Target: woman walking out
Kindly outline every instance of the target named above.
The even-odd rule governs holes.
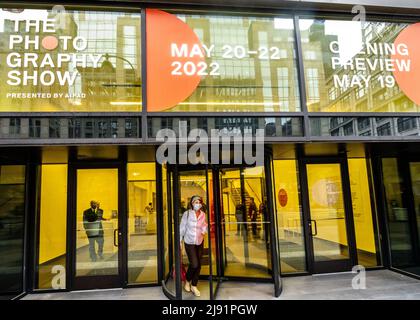
[[[190,202],[191,208],[186,210],[183,214],[180,225],[180,231],[181,245],[184,244],[184,249],[188,257],[189,265],[186,275],[186,280],[184,286],[184,290],[188,292],[192,292],[195,296],[200,297],[200,292],[197,287],[199,277],[201,269],[201,262],[203,251],[204,236],[207,232],[208,226],[206,219],[206,215],[204,211],[202,198],[199,196],[193,196]]]

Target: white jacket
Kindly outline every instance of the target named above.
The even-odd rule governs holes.
[[[206,214],[201,209],[198,219],[194,210],[190,209],[185,211],[182,217],[180,225],[180,241],[184,240],[184,243],[188,244],[192,244],[199,245],[203,242],[204,238],[204,234],[208,233],[208,225],[206,219]]]

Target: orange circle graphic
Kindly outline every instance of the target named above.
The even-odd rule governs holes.
[[[201,79],[197,73],[190,75],[183,73],[183,67],[187,63],[189,67],[193,63],[196,67],[199,62],[204,61],[204,57],[193,53],[193,46],[199,46],[201,52],[203,52],[201,43],[199,39],[192,29],[183,21],[174,15],[157,9],[146,9],[147,55],[147,107],[148,111],[156,112],[166,110],[174,106],[183,101],[191,95],[197,87]],[[189,48],[181,53],[188,53],[179,55],[182,48]],[[174,45],[178,48],[175,55],[173,49]],[[179,74],[174,75],[174,71]]]
[[[395,40],[394,44],[396,48],[400,45],[405,45],[408,49],[408,55],[405,55],[398,51],[390,58],[394,59],[394,65],[395,71],[393,71],[394,78],[402,91],[416,104],[420,104],[420,92],[419,88],[420,78],[420,43],[419,39],[420,33],[420,23],[415,23],[402,30]],[[410,61],[410,67],[409,71],[398,70],[398,66],[395,60],[405,60]]]
[[[44,49],[45,48],[47,50],[52,50],[56,49],[58,45],[58,41],[56,37],[54,36],[47,36],[43,38],[41,43]]]
[[[281,207],[285,207],[287,204],[288,200],[288,196],[286,190],[282,188],[282,189],[279,190],[278,195],[278,199],[281,206]]]

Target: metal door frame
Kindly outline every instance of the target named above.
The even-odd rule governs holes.
[[[310,274],[319,273],[325,273],[345,271],[349,271],[352,267],[358,263],[356,242],[354,224],[352,203],[349,174],[348,169],[347,158],[342,156],[331,156],[325,157],[319,156],[317,157],[302,157],[299,161],[300,182],[302,189],[303,223],[305,238],[306,255],[308,271]],[[340,164],[341,181],[345,214],[347,239],[349,250],[349,260],[335,260],[324,262],[315,262],[315,258],[313,240],[311,219],[306,164]]]
[[[66,278],[66,287],[70,290],[98,289],[113,288],[122,288],[126,286],[128,273],[127,266],[127,221],[126,198],[126,168],[121,162],[115,161],[105,162],[68,163],[68,198],[67,237],[67,252],[66,267],[68,271]],[[77,217],[76,213],[77,203],[77,170],[81,169],[118,169],[118,271],[118,275],[100,276],[84,276],[79,279],[76,275],[76,221]]]
[[[206,187],[207,197],[209,200],[209,181],[208,172],[212,172],[213,182],[213,199],[215,215],[214,218],[216,226],[216,257],[212,256],[210,233],[208,231],[209,251],[209,267],[210,273],[208,277],[210,292],[210,299],[215,299],[219,290],[222,281],[226,279],[223,274],[223,255],[221,222],[220,201],[220,183],[219,176],[220,168],[241,168],[249,166],[228,166],[192,165],[168,165],[166,170],[168,185],[167,196],[168,194],[168,205],[174,208],[168,207],[168,221],[162,222],[170,224],[168,231],[172,230],[171,215],[179,211],[179,179],[180,172],[191,171],[198,171],[202,170],[206,172]],[[269,212],[270,224],[269,234],[270,240],[270,253],[271,261],[268,261],[271,267],[272,279],[263,279],[244,277],[229,277],[229,279],[236,280],[245,280],[257,282],[273,282],[274,286],[274,296],[277,297],[282,293],[282,286],[276,232],[276,217],[274,214],[274,202],[272,181],[271,176],[272,172],[271,167],[272,161],[272,157],[270,156],[265,158],[265,163],[264,170],[268,212]],[[165,285],[166,275],[163,275],[162,284],[162,288],[165,295],[170,299],[182,300],[182,285],[180,273],[181,256],[179,247],[175,245],[174,250],[170,255],[175,262],[176,282],[174,295]],[[179,225],[179,215],[175,214],[173,220],[174,226],[178,231]],[[180,239],[179,232],[174,232],[174,242],[179,243]],[[214,273],[212,259],[216,259],[217,274],[212,274]],[[215,276],[217,279],[215,291],[213,282]],[[173,180],[170,179],[172,173]],[[160,263],[164,263],[163,258]],[[207,217],[209,220],[209,211]],[[160,236],[163,237],[163,231]]]

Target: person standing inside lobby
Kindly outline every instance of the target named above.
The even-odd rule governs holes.
[[[250,200],[248,211],[248,218],[251,222],[252,234],[254,238],[258,238],[257,229],[258,212],[256,203],[255,202],[253,197],[251,197]]]
[[[91,199],[90,204],[90,208],[85,210],[83,214],[83,224],[89,243],[89,252],[90,258],[92,262],[96,262],[98,257],[102,260],[103,258],[104,236],[102,221],[106,220],[108,219],[103,218],[103,211],[100,207],[100,203]],[[95,243],[99,244],[97,253]]]
[[[193,196],[190,202],[191,208],[186,210],[183,214],[180,225],[180,235],[182,251],[185,251],[188,257],[189,265],[186,275],[186,280],[184,286],[184,291],[191,292],[196,296],[200,296],[200,292],[197,287],[198,282],[201,269],[201,261],[203,253],[204,236],[208,231],[208,227],[202,199],[200,196]]]

